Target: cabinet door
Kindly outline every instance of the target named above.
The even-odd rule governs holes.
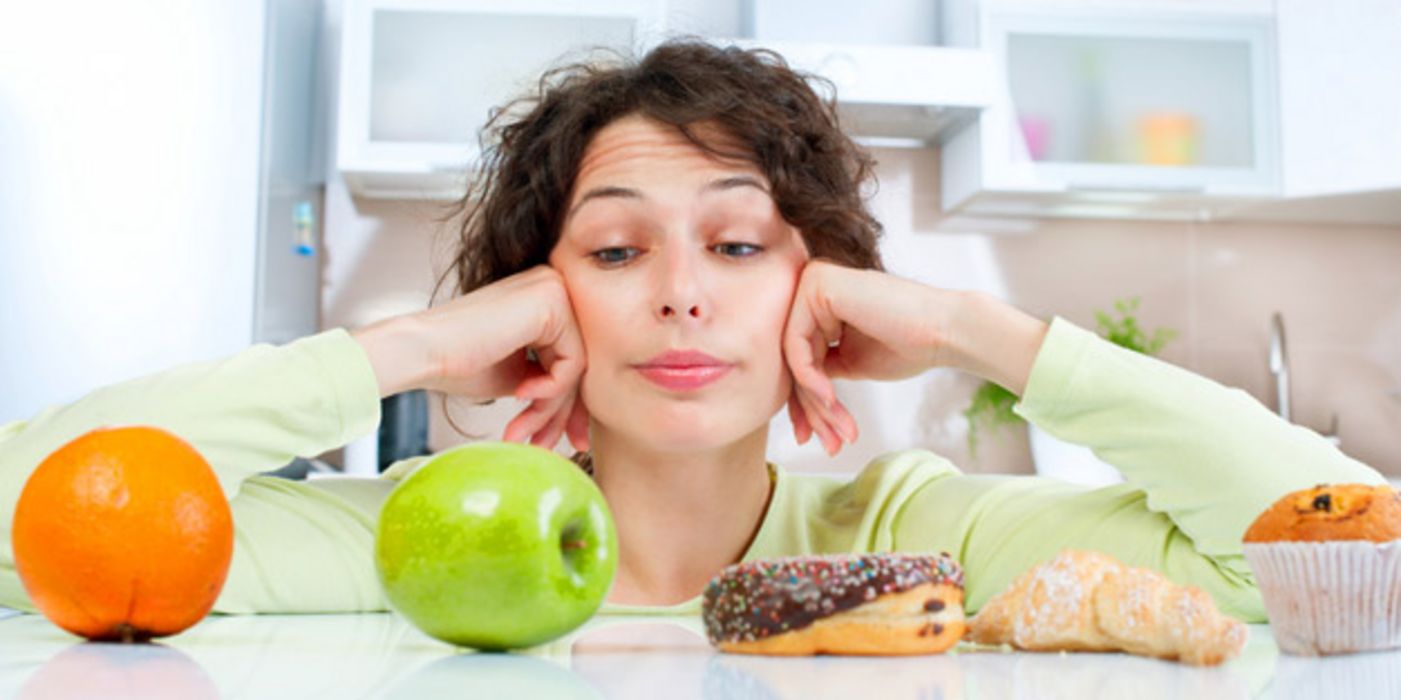
[[[984,153],[991,184],[1040,190],[1092,189],[1166,191],[1230,195],[1269,195],[1279,190],[1273,40],[1269,19],[1252,16],[1124,13],[1100,12],[1093,16],[1059,13],[993,13],[988,16],[986,39],[1006,78],[1007,101],[1002,108],[986,111],[983,123]]]
[[[1280,65],[1284,196],[1300,197],[1401,188],[1401,3],[1391,0],[1350,0],[1344,3],[1318,2],[1314,0],[1276,0]]]
[[[453,198],[460,195],[478,155],[478,133],[493,108],[531,91],[542,72],[561,61],[585,58],[587,50],[598,47],[631,53],[660,28],[660,5],[654,0],[521,0],[514,2],[483,0],[351,0],[347,6],[343,34],[338,148],[338,163],[352,189],[368,196]]]

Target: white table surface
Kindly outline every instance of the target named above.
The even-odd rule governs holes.
[[[1040,654],[958,648],[951,654],[897,658],[777,658],[719,654],[707,645],[695,618],[599,617],[566,638],[527,652],[488,654],[463,652],[429,638],[391,614],[210,617],[186,632],[153,645],[85,644],[36,615],[0,616],[0,698],[301,698],[430,698],[792,698],[845,697],[866,699],[1107,698],[1209,700],[1264,697],[1282,699],[1401,698],[1401,651],[1321,658],[1279,655],[1266,625],[1251,626],[1251,641],[1241,657],[1218,668],[1200,668],[1119,654]]]

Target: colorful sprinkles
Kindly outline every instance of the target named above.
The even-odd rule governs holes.
[[[901,592],[926,583],[963,585],[963,571],[949,554],[932,555],[884,553],[804,556],[750,561],[728,566],[709,582],[703,595],[702,613],[708,636],[712,645],[721,641],[752,641],[807,626],[816,620],[857,606],[882,594]]]

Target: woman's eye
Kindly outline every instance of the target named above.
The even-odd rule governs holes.
[[[595,251],[590,254],[597,261],[605,265],[617,265],[626,262],[636,255],[637,251],[635,248],[625,247],[611,247]]]
[[[714,246],[715,249],[725,255],[739,257],[748,257],[762,251],[761,247],[757,245],[745,243],[722,243]]]

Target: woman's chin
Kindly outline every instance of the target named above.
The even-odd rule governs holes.
[[[732,444],[749,433],[728,421],[711,419],[671,420],[664,416],[653,415],[642,418],[632,424],[637,426],[626,431],[635,440],[658,452],[695,452],[720,448]]]
[[[697,452],[726,447],[751,435],[757,430],[765,431],[777,409],[766,415],[752,410],[762,403],[747,397],[712,393],[685,397],[616,393],[603,402],[605,406],[626,407],[622,412],[589,410],[593,418],[604,429],[657,452]]]

